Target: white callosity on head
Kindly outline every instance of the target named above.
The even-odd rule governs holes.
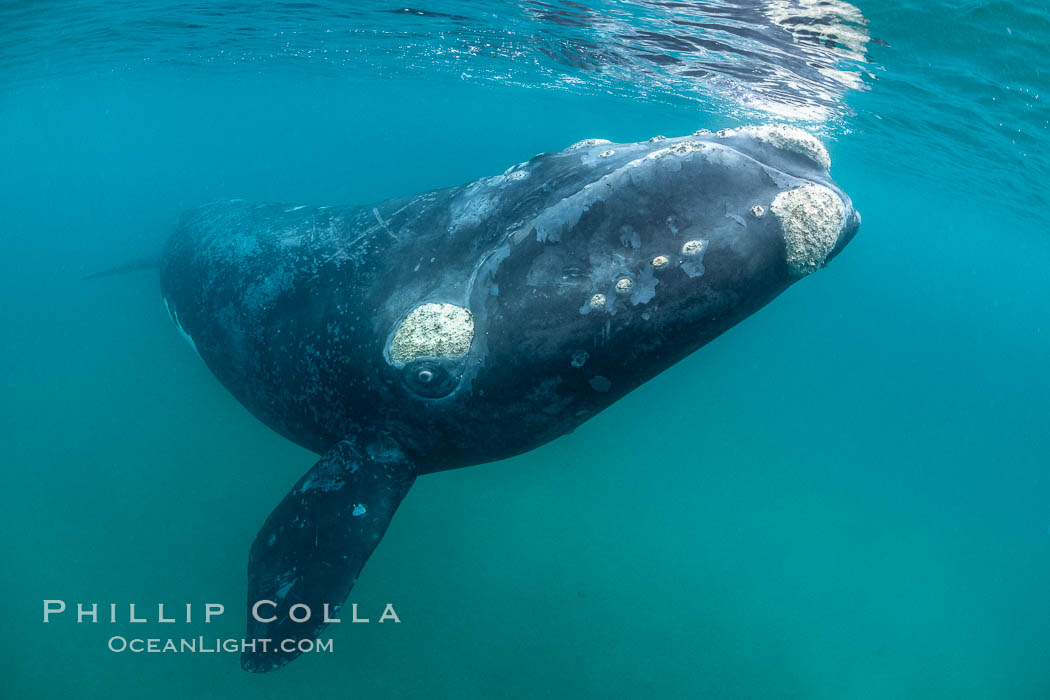
[[[840,198],[826,186],[807,184],[797,188],[779,193],[770,205],[770,210],[779,222],[784,234],[789,269],[795,276],[804,276],[822,267],[837,243],[845,221],[845,208]]]
[[[421,357],[462,357],[468,353],[474,336],[474,319],[469,309],[446,303],[425,303],[413,309],[403,320],[397,330],[390,345],[390,357],[395,362],[403,364]]]
[[[681,251],[683,256],[694,256],[700,253],[704,247],[704,240],[690,240],[683,244]]]
[[[668,149],[672,154],[682,156],[695,152],[704,150],[708,148],[706,144],[700,141],[685,141],[676,144]]]
[[[797,127],[779,124],[772,125],[748,126],[738,130],[775,147],[802,155],[826,170],[830,169],[831,162],[830,157],[824,145],[815,137],[809,133]]]
[[[575,150],[612,143],[608,139],[590,138],[575,143],[569,146],[569,150]]]

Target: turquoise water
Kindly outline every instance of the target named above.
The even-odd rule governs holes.
[[[5,4],[0,45],[0,373],[4,487],[0,493],[6,634],[0,635],[0,698],[416,698],[1050,698],[1050,448],[1049,133],[1050,12],[1040,7],[955,1],[844,4],[739,2],[562,4],[433,2],[412,12],[376,3],[184,6],[174,3]],[[275,675],[245,675],[233,654],[113,654],[105,647],[111,635],[240,637],[247,549],[267,513],[316,458],[264,428],[227,394],[170,325],[151,273],[84,282],[82,274],[157,252],[182,211],[208,200],[233,197],[321,204],[368,202],[464,182],[590,136],[624,141],[785,119],[823,135],[833,158],[832,173],[865,217],[860,234],[833,264],[565,438],[506,462],[426,476],[417,481],[350,597],[367,616],[392,601],[403,623],[333,628],[334,654],[307,655]],[[210,624],[76,624],[70,615],[42,625],[42,600],[92,603],[226,603],[227,613]],[[815,22],[810,11],[832,7],[836,20]]]

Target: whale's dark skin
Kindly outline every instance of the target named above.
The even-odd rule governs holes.
[[[770,209],[778,194],[817,183],[841,206],[841,224],[815,266],[838,254],[860,226],[850,200],[832,183],[820,156],[741,131],[626,144],[585,142],[466,185],[364,207],[322,207],[230,202],[207,205],[185,216],[161,258],[161,286],[170,314],[220,381],[259,419],[289,439],[322,455],[264,523],[249,556],[249,638],[313,638],[323,629],[322,606],[340,606],[417,475],[510,457],[561,436],[762,307],[805,273],[789,264],[788,223]],[[256,651],[241,658],[247,671],[269,671],[288,663],[296,653]],[[313,615],[307,624],[290,621],[287,609],[296,602],[310,605]],[[413,326],[413,309],[447,312]],[[253,620],[251,605],[260,599],[276,602],[259,610],[268,623]]]

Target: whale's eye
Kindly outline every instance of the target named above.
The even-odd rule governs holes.
[[[410,391],[424,398],[439,398],[449,395],[457,387],[459,380],[459,373],[453,363],[437,358],[415,360],[404,367],[403,376],[405,384]]]

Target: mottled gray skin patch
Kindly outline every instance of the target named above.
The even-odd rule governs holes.
[[[171,237],[161,260],[161,288],[170,312],[218,379],[260,420],[295,442],[324,456],[269,518],[253,548],[249,588],[258,599],[275,594],[342,601],[415,475],[508,458],[563,435],[766,304],[799,278],[789,267],[783,217],[751,215],[756,204],[767,209],[782,193],[817,184],[842,203],[843,225],[821,265],[842,251],[860,224],[851,202],[812,159],[740,131],[622,144],[592,141],[534,158],[496,177],[374,205],[321,207],[231,202],[210,204],[188,214]],[[474,331],[470,342],[415,342],[400,362],[390,362],[391,341],[414,309],[441,303],[469,311]],[[245,660],[250,670],[268,670],[291,659],[280,656]],[[248,636],[280,638],[286,630],[280,624],[251,630]],[[681,254],[686,241],[703,241],[701,251]],[[615,291],[622,279],[632,280],[626,294]]]
[[[641,247],[642,243],[640,234],[628,226],[622,227],[620,240],[622,245],[627,248],[638,249]]]

